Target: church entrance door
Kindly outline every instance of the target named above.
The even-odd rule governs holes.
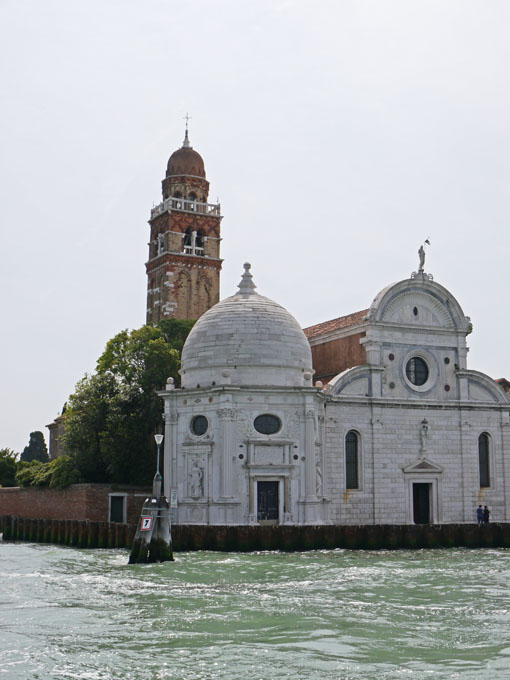
[[[274,525],[278,524],[279,516],[279,481],[257,481],[257,518],[259,523],[266,525]]]
[[[413,508],[414,524],[426,524],[430,523],[430,507],[431,483],[413,483]]]

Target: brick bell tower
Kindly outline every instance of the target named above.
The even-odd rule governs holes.
[[[187,123],[183,146],[173,153],[168,162],[166,176],[162,183],[163,202],[151,210],[149,256],[146,268],[148,278],[146,323],[155,325],[162,319],[197,319],[206,311],[219,301],[219,286],[222,261],[219,256],[220,246],[220,227],[221,223],[220,204],[208,204],[209,183],[206,178],[203,158],[190,146]]]

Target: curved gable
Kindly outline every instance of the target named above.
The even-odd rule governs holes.
[[[502,403],[508,403],[509,399],[507,395],[499,385],[499,384],[487,375],[477,371],[467,370],[458,374],[468,379],[468,397],[470,401],[478,401]]]
[[[470,321],[464,314],[457,300],[441,285],[423,278],[405,280],[387,287],[375,298],[369,310],[369,321],[412,326],[435,326],[440,328],[470,331]]]
[[[369,396],[370,384],[370,371],[368,366],[364,365],[348,369],[334,377],[328,384],[325,391],[332,396],[337,396],[341,394],[359,396]]]

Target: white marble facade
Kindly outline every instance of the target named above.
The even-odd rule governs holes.
[[[500,386],[488,376],[466,369],[466,338],[472,326],[453,296],[423,271],[384,289],[373,301],[363,325],[367,363],[342,372],[325,387],[314,386],[310,345],[296,320],[280,305],[256,293],[247,264],[237,294],[218,303],[198,320],[184,347],[181,390],[169,383],[165,392],[165,452],[164,471],[165,495],[177,497],[176,522],[182,524],[385,524],[474,522],[477,504],[489,505],[494,521],[510,521],[510,403]]]

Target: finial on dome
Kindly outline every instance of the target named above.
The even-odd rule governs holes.
[[[191,146],[189,141],[188,134],[188,125],[189,121],[191,118],[187,112],[184,118],[186,121],[185,133],[185,137],[183,143],[183,148],[188,148]]]
[[[238,286],[240,288],[236,294],[250,295],[254,294],[256,286],[253,282],[253,277],[250,272],[251,264],[246,262],[243,266],[244,266],[244,272],[241,278],[241,280]]]

